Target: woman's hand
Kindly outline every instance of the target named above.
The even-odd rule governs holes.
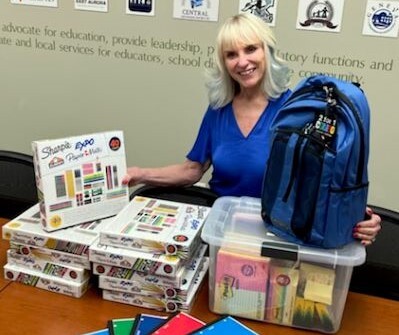
[[[377,235],[381,228],[381,220],[380,216],[374,213],[371,208],[367,207],[366,212],[369,218],[358,223],[356,225],[353,230],[353,235],[355,239],[360,239],[362,244],[365,246],[371,245],[375,240]]]
[[[141,183],[142,182],[143,174],[142,168],[137,167],[133,166],[134,167],[130,167],[127,169],[127,173],[122,179],[122,184],[124,185],[128,185],[131,187]]]

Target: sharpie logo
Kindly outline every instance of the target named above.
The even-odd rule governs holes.
[[[59,260],[60,262],[68,264],[72,262],[67,258],[63,258],[62,256]]]
[[[122,287],[126,287],[133,286],[133,283],[125,281],[121,281],[120,284]]]
[[[120,255],[114,254],[110,254],[109,258],[113,259],[113,260],[117,259],[121,260],[124,258]]]
[[[94,145],[94,141],[95,142],[93,138],[89,139],[87,139],[83,141],[84,142],[79,141],[76,143],[75,148],[76,150],[80,150],[80,151],[87,147],[87,146],[91,146]]]
[[[33,240],[36,242],[44,242],[44,238],[35,236],[34,238],[33,236]]]
[[[34,264],[35,262],[34,260],[28,257],[24,257],[23,259],[23,263],[27,265],[30,264]]]
[[[47,146],[43,148],[42,149],[42,155],[41,159],[45,159],[49,157],[59,153],[63,153],[64,151],[69,149],[71,148],[71,144],[69,142],[65,141],[64,143],[51,147],[52,146]]]
[[[55,292],[59,292],[60,290],[61,289],[57,286],[51,285],[48,286],[49,291]]]
[[[132,242],[135,240],[133,238],[123,237],[122,236],[121,241],[123,243],[127,243]]]

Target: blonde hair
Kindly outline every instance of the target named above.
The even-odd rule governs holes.
[[[225,66],[223,52],[226,49],[233,48],[240,44],[254,44],[261,43],[265,52],[266,70],[262,85],[265,94],[271,98],[278,98],[288,87],[290,80],[291,71],[281,58],[277,56],[275,50],[276,44],[276,40],[273,33],[268,26],[263,20],[252,14],[246,13],[241,13],[230,18],[223,24],[219,30],[216,41],[216,51],[214,57],[215,67],[210,69],[206,74],[207,78],[206,86],[208,90],[209,103],[212,107],[219,108],[232,101],[239,89],[236,82],[230,76]]]

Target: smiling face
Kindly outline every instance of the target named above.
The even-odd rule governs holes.
[[[241,91],[247,89],[254,89],[260,87],[264,78],[266,68],[265,53],[261,42],[257,42],[255,43],[240,43],[232,44],[223,48],[223,55],[224,63],[228,72],[235,82],[239,84]]]

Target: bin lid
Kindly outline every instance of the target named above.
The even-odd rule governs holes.
[[[285,241],[268,231],[261,216],[261,199],[249,197],[235,197],[225,196],[217,199],[210,211],[203,227],[201,234],[202,239],[211,246],[231,248],[240,252],[260,255],[268,257],[296,260],[320,263],[329,265],[356,266],[364,263],[366,256],[365,248],[361,243],[356,241],[338,249],[327,249],[304,246]]]

